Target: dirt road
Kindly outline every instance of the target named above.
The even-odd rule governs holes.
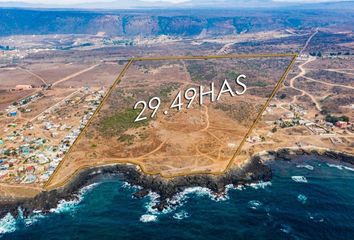
[[[35,73],[25,68],[21,67],[19,69],[26,72],[40,80],[44,85],[47,85],[47,82],[42,77]]]
[[[303,52],[307,47],[314,36],[319,32],[318,28],[316,28],[315,32],[308,38],[305,44],[301,50],[299,54],[300,56]]]
[[[304,76],[306,73],[306,69],[303,67],[307,64],[315,60],[317,58],[315,57],[308,57],[310,58],[298,66],[299,70],[300,68],[300,73],[294,77],[290,79],[290,87],[301,92],[302,94],[301,96],[305,95],[309,96],[314,103],[317,110],[320,111],[322,110],[320,105],[317,101],[314,96],[307,92],[294,86],[294,81],[299,78]],[[292,101],[290,102],[293,103],[297,100],[297,96],[294,96]]]
[[[80,75],[93,69],[100,65],[101,64],[97,64],[92,66],[75,73],[61,79],[52,84],[52,88],[53,87],[58,84],[64,82],[73,78]]]
[[[74,95],[78,93],[79,91],[80,93],[80,89],[70,94],[62,99],[58,102],[57,102],[53,105],[37,115],[30,120],[28,121],[31,122],[33,121],[42,115],[46,112],[50,112],[53,109],[61,104],[66,100],[70,98]]]

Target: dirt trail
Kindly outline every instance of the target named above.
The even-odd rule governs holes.
[[[354,90],[354,87],[340,84],[330,83],[322,81],[317,80],[306,76],[302,76],[306,79],[310,81],[316,82],[330,86],[335,87],[341,87],[350,89]]]
[[[324,69],[327,71],[335,72],[344,74],[353,75],[354,75],[354,73],[344,71],[341,69]],[[349,69],[347,70],[351,70],[353,69]]]
[[[319,31],[319,30],[320,29],[316,28],[315,32],[308,38],[305,44],[301,50],[299,54],[300,56],[303,52],[307,47],[312,39]]]
[[[80,75],[93,69],[100,65],[101,64],[97,64],[92,66],[75,73],[61,79],[52,84],[52,88],[53,87],[58,84],[64,82],[73,78]]]
[[[36,119],[40,116],[44,114],[45,112],[49,112],[50,111],[54,108],[63,103],[63,102],[71,97],[80,91],[80,89],[70,94],[59,101],[55,103],[55,104],[50,107],[46,109],[42,112],[37,115],[30,120],[28,121],[30,122],[34,121]]]
[[[314,61],[317,58],[315,57],[308,57],[310,58],[303,63],[298,66],[299,70],[300,68],[300,73],[296,76],[290,79],[290,87],[301,92],[302,93],[301,96],[308,95],[315,104],[317,110],[320,111],[321,111],[321,107],[320,105],[314,97],[309,93],[301,89],[297,88],[294,86],[294,82],[297,78],[302,77],[306,74],[306,69],[305,71],[304,66],[310,62]],[[301,55],[303,52],[308,46],[313,37],[319,32],[318,28],[316,28],[315,32],[308,38],[305,44],[301,50],[299,55]],[[294,96],[292,101],[290,102],[293,103],[297,100],[297,96]]]
[[[319,103],[317,101],[314,96],[307,92],[294,86],[294,81],[300,77],[304,77],[304,76],[306,73],[306,69],[304,69],[304,65],[305,65],[315,60],[317,58],[313,57],[311,57],[297,67],[300,69],[300,73],[294,77],[290,79],[290,87],[301,92],[303,94],[300,96],[306,95],[310,97],[311,99],[315,104],[317,110],[320,111],[321,111],[321,107]],[[297,97],[298,96],[294,96],[292,101],[290,102],[293,103],[296,101]]]
[[[47,82],[42,77],[35,73],[25,68],[20,67],[19,69],[21,69],[21,70],[26,72],[40,80],[44,85],[47,85]]]
[[[225,54],[230,47],[236,43],[238,42],[236,41],[234,42],[228,43],[223,46],[217,53],[217,55],[224,54]]]

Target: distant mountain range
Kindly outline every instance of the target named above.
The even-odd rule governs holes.
[[[100,32],[105,32],[106,36],[123,36],[128,37],[143,36],[156,36],[163,35],[193,37],[202,34],[209,36],[218,36],[232,34],[273,30],[296,29],[306,29],[318,27],[327,27],[334,26],[338,28],[343,27],[347,29],[354,29],[354,11],[346,9],[336,10],[332,9],[297,9],[293,8],[255,9],[244,9],[240,10],[232,9],[192,9],[165,9],[103,10],[47,9],[0,8],[0,36],[36,34],[96,34]]]
[[[72,3],[68,4],[61,4],[59,0],[57,3],[49,3],[41,4],[21,2],[0,2],[0,7],[7,8],[55,8],[59,9],[63,8],[86,9],[118,9],[163,8],[213,8],[211,9],[220,8],[265,8],[284,7],[307,8],[317,8],[326,9],[330,8],[341,9],[354,9],[354,1],[331,1],[310,3],[309,1],[275,0],[188,0],[180,2],[136,0],[138,1],[125,0],[99,1],[95,2],[92,2],[76,4]]]

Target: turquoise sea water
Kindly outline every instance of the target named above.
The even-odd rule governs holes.
[[[330,163],[318,160],[310,160],[299,162],[289,162],[279,161],[271,164],[275,175],[271,182],[255,184],[250,186],[233,188],[229,187],[226,195],[221,198],[217,198],[206,189],[200,188],[191,188],[178,195],[174,200],[181,205],[161,213],[155,212],[151,207],[157,196],[152,194],[142,199],[132,199],[132,193],[137,189],[117,179],[107,178],[96,184],[84,188],[79,201],[63,202],[47,216],[37,212],[27,219],[21,217],[15,219],[9,215],[0,221],[0,239],[125,239],[354,239],[354,167],[336,162]]]

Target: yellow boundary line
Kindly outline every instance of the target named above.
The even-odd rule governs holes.
[[[96,109],[94,113],[91,117],[78,136],[70,147],[68,151],[58,165],[54,171],[46,182],[44,186],[47,187],[52,179],[64,162],[65,159],[72,150],[75,144],[81,137],[91,123],[94,118],[94,117],[100,110],[105,102],[111,94],[116,85],[119,84],[120,81],[123,76],[128,69],[132,62],[132,60],[129,60],[129,61],[125,66],[121,72],[118,76],[115,81],[111,86],[109,90],[102,100],[98,107]]]
[[[193,56],[173,56],[157,57],[135,58],[131,58],[125,66],[114,82],[96,110],[70,148],[45,184],[44,186],[46,190],[50,190],[64,186],[67,183],[79,172],[86,169],[99,166],[105,166],[113,164],[122,164],[127,163],[139,166],[142,172],[149,175],[158,175],[158,174],[167,179],[174,178],[179,176],[194,175],[206,174],[218,176],[226,172],[232,165],[235,159],[239,154],[247,138],[251,133],[255,127],[273,98],[279,89],[295,62],[298,55],[291,53],[287,53],[283,54],[248,54],[226,55]],[[150,171],[146,170],[145,166],[139,163],[132,161],[118,162],[113,160],[108,162],[89,165],[83,165],[78,168],[63,181],[50,187],[50,183],[60,168],[78,140],[79,140],[86,131],[88,127],[92,122],[96,114],[99,112],[103,105],[111,94],[114,88],[120,83],[121,79],[134,61],[145,61],[168,60],[192,60],[215,59],[245,58],[266,58],[268,57],[292,57],[291,61],[267,100],[249,129],[224,170],[220,172],[214,172],[198,171],[185,174],[181,173],[179,174],[164,176],[160,171]]]
[[[151,57],[133,58],[130,60],[137,61],[142,61],[171,60],[192,60],[213,59],[217,59],[238,58],[256,58],[277,57],[292,57],[297,56],[297,54],[289,53],[281,53],[275,54],[268,53],[264,54],[238,54],[218,55],[198,56],[175,56],[155,57]]]

